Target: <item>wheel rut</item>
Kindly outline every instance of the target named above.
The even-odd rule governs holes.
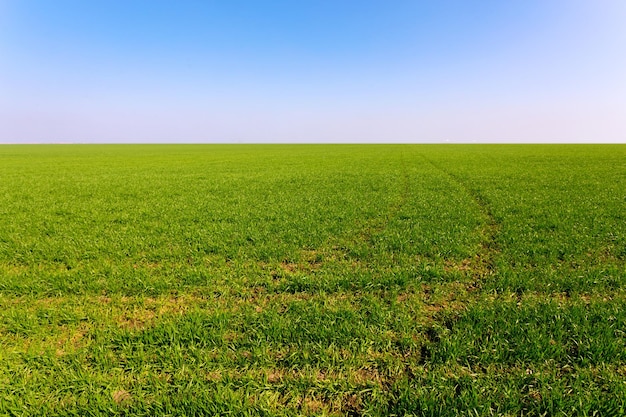
[[[455,184],[466,194],[472,199],[482,214],[484,223],[480,230],[481,239],[479,244],[479,248],[473,257],[465,259],[458,265],[454,265],[453,268],[466,271],[471,275],[475,282],[474,285],[479,286],[481,280],[487,276],[492,275],[496,273],[496,259],[501,250],[497,240],[501,227],[493,213],[491,206],[488,201],[480,191],[470,185],[468,180],[449,170],[432,160],[421,154],[422,159],[437,170],[445,175],[451,182]]]

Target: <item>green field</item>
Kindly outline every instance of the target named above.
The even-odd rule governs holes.
[[[0,415],[51,416],[347,415],[351,416],[626,415],[626,145],[237,145],[8,145],[0,147]]]

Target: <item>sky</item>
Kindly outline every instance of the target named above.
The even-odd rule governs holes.
[[[307,143],[316,142],[371,143],[507,142],[626,143],[626,0],[609,0],[121,0],[0,0],[0,143],[198,143]]]

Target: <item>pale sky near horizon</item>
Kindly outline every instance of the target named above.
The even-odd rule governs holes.
[[[169,0],[0,0],[0,143],[69,142],[85,143],[104,142],[295,142],[475,142],[626,142],[626,0],[297,0]]]

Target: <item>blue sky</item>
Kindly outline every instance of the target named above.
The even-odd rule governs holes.
[[[626,142],[626,3],[622,0],[433,0],[429,1],[321,0],[277,1],[227,0],[217,1],[111,0],[0,0],[0,142],[487,142]]]

